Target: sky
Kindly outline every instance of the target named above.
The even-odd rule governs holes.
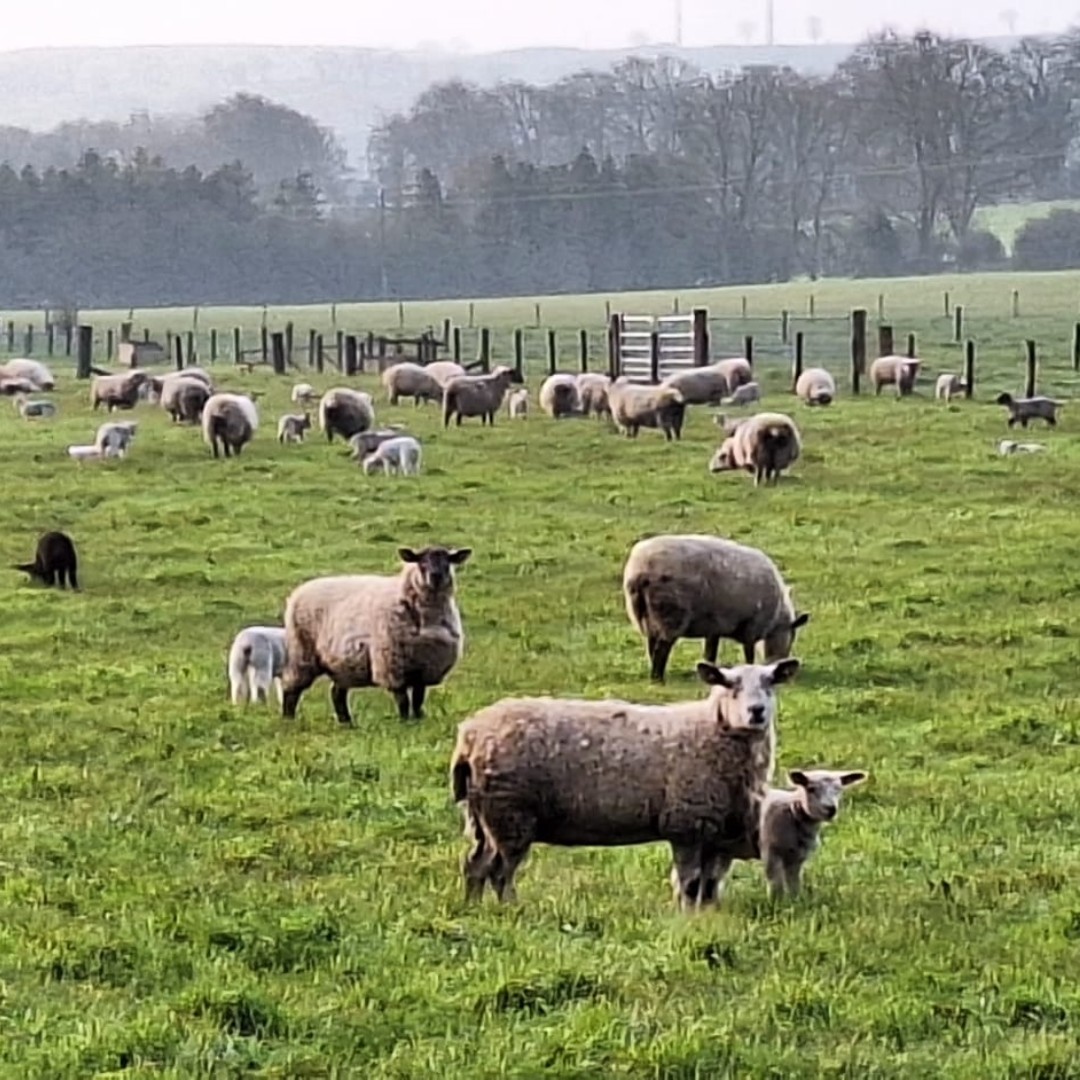
[[[182,0],[175,2],[156,0],[38,0],[34,4],[14,0],[5,6],[0,26],[0,49],[60,46],[179,44],[291,44],[411,48],[432,46],[476,52],[529,46],[564,45],[597,48],[674,41],[676,0],[303,0]],[[1010,10],[1017,34],[1055,32],[1080,21],[1080,0],[999,0],[988,4],[965,0],[774,0],[777,43],[802,43],[811,40],[810,17],[820,19],[821,41],[853,42],[886,25],[906,33],[924,27],[947,33],[989,37],[1009,33]],[[765,0],[681,0],[684,45],[707,45],[763,40]]]

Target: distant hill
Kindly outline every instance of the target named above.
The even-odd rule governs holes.
[[[853,50],[851,44],[823,44],[791,46],[723,46],[692,48],[658,46],[605,50],[540,48],[476,54],[291,46],[159,46],[37,49],[0,52],[1,122],[41,132],[67,120],[125,120],[133,113],[194,114],[238,91],[257,93],[311,115],[334,130],[348,149],[353,166],[362,169],[369,130],[385,115],[407,108],[431,83],[456,77],[485,86],[509,78],[542,85],[583,69],[606,69],[630,56],[676,55],[709,72],[754,64],[784,64],[804,73],[829,73]],[[988,41],[992,45],[1010,45],[1010,39]]]

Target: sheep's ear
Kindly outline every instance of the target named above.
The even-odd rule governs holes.
[[[788,773],[790,782],[794,785],[805,788],[810,787],[810,781],[806,773],[800,770],[792,770]]]
[[[697,673],[700,679],[708,685],[725,687],[729,688],[733,685],[733,681],[723,669],[706,661],[702,661],[697,664]]]
[[[811,615],[809,612],[803,612],[794,619],[791,627],[793,631],[805,625],[810,621]]]
[[[766,666],[769,670],[769,679],[774,684],[784,683],[793,678],[801,666],[801,661],[793,656]]]
[[[402,547],[398,549],[399,558],[404,562],[409,563],[416,563],[420,561],[419,555],[412,549],[407,547]]]
[[[861,783],[867,778],[867,774],[862,771],[854,771],[841,774],[839,778],[842,786],[849,786]]]
[[[452,549],[449,553],[449,560],[452,564],[459,565],[463,564],[468,560],[472,553],[472,548],[461,548],[457,549]]]

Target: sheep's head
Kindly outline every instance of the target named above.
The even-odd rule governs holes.
[[[440,546],[429,546],[418,552],[406,547],[399,548],[398,554],[403,563],[413,566],[418,573],[424,587],[427,591],[435,593],[452,590],[454,580],[454,567],[464,564],[471,555],[471,548],[451,549]]]
[[[738,467],[735,462],[734,447],[734,440],[730,436],[715,452],[709,466],[710,471],[714,473],[733,470]]]
[[[789,656],[798,630],[810,620],[811,616],[809,612],[802,612],[791,617],[785,616],[780,624],[772,629],[766,636],[764,640],[765,656],[767,661],[773,661]]]
[[[837,815],[843,789],[863,782],[868,775],[862,771],[799,770],[791,770],[788,777],[796,789],[800,807],[810,820],[819,823],[833,820]]]
[[[800,659],[789,657],[766,665],[747,664],[731,668],[721,668],[703,661],[697,665],[697,672],[702,681],[714,688],[709,700],[715,708],[717,723],[721,728],[749,733],[768,731],[775,721],[776,711],[775,687],[793,678],[800,666]]]
[[[1007,392],[1001,392],[994,400],[995,404],[1006,406],[1011,406],[1013,403],[1013,398],[1011,394]]]

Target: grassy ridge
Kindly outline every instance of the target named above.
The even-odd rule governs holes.
[[[705,471],[717,430],[696,410],[682,445],[668,446],[653,433],[625,442],[591,423],[543,420],[442,432],[433,409],[379,407],[380,420],[403,420],[425,440],[425,475],[413,481],[363,477],[336,445],[277,446],[272,421],[287,408],[288,386],[222,369],[225,384],[266,388],[258,439],[238,461],[213,463],[196,434],[143,407],[135,452],[126,462],[76,467],[62,450],[94,433],[84,388],[65,382],[58,422],[32,426],[0,413],[0,443],[9,526],[0,538],[0,564],[28,559],[39,530],[68,528],[81,548],[83,594],[38,591],[7,570],[0,633],[4,818],[0,888],[0,1073],[10,1077],[219,1075],[417,1077],[765,1076],[1067,1076],[1079,1070],[1080,992],[1076,986],[1080,708],[1073,693],[1080,586],[1073,508],[1080,495],[1079,422],[1068,408],[1043,457],[999,459],[1003,411],[984,405],[844,398],[829,411],[796,409],[807,449],[792,478],[773,491]],[[767,904],[758,866],[738,864],[721,913],[687,920],[670,911],[666,849],[536,850],[520,876],[517,908],[464,907],[458,865],[465,848],[445,776],[456,722],[502,694],[544,692],[670,700],[701,692],[690,676],[698,645],[679,645],[667,688],[649,687],[643,647],[626,622],[618,581],[627,549],[643,533],[711,531],[760,545],[777,559],[813,619],[797,647],[807,667],[781,699],[780,765],[863,766],[871,771],[807,872],[811,890],[793,906]],[[459,580],[467,653],[420,723],[400,725],[389,694],[354,693],[355,732],[337,731],[324,682],[308,693],[295,726],[268,710],[237,711],[226,703],[225,650],[240,625],[276,619],[292,585],[317,573],[394,569],[396,546],[436,541],[476,549]],[[984,389],[1016,382],[1012,350],[986,343]],[[1046,367],[1047,384],[1069,390],[1072,374],[1063,363]],[[783,403],[781,371],[765,369],[770,404]],[[927,358],[932,372],[955,358],[941,350]]]

